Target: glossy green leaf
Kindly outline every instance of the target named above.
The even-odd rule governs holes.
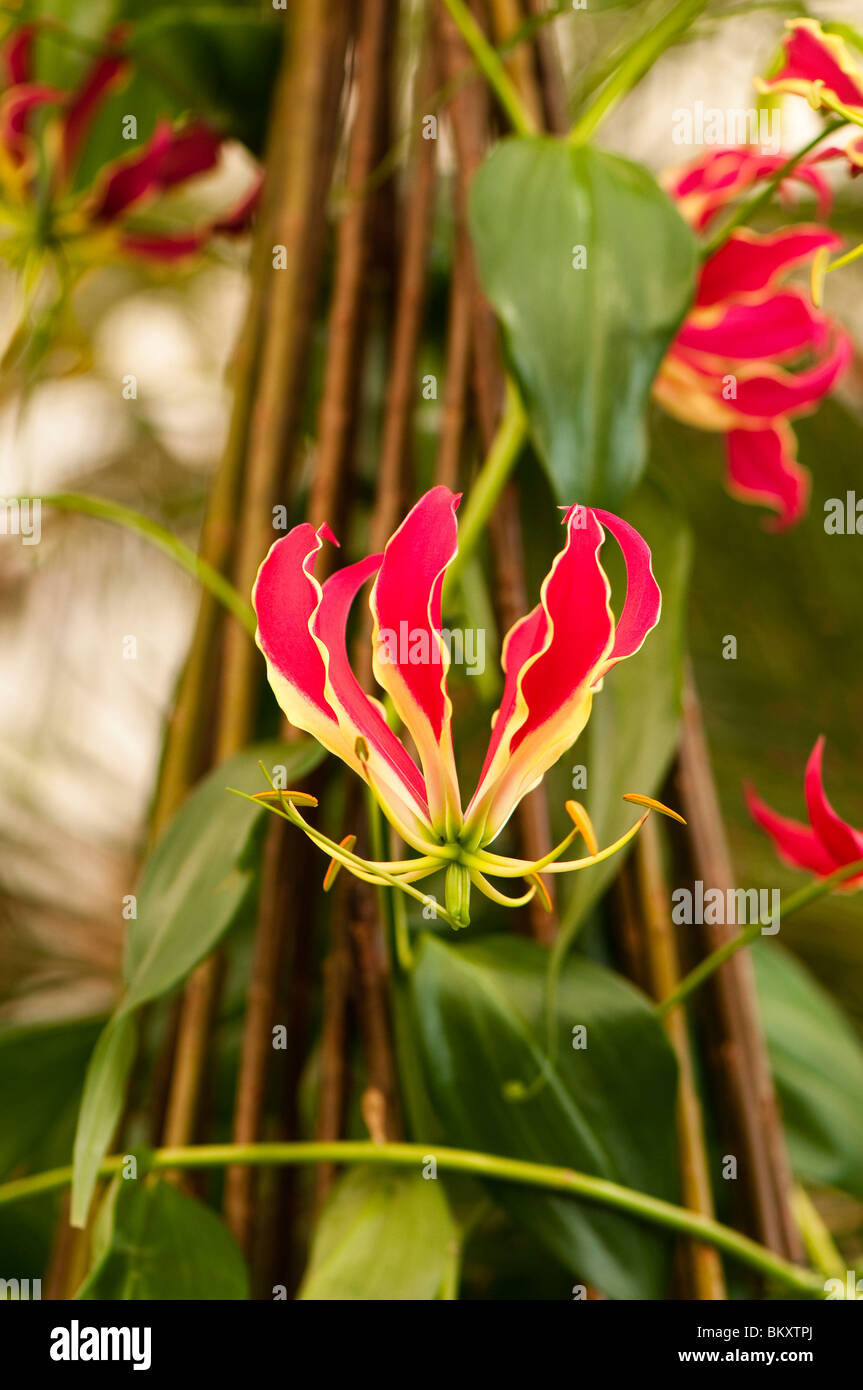
[[[256,884],[259,843],[267,810],[229,792],[229,787],[250,792],[266,787],[258,763],[285,769],[284,785],[292,787],[322,761],[325,751],[311,740],[291,745],[275,742],[252,746],[205,777],[172,820],[143,868],[137,899],[137,917],[131,921],[124,970],[127,989],[97,1045],[88,1068],[75,1142],[72,1211],[73,1225],[85,1222],[98,1172],[121,1113],[134,1051],[134,1010],[171,990],[206,956],[252,902]]]
[[[73,1177],[70,1220],[73,1225],[81,1226],[85,1224],[100,1165],[107,1152],[121,1115],[128,1081],[135,1055],[137,1027],[133,1014],[121,1014],[110,1019],[96,1043],[87,1070],[76,1130],[73,1157]]]
[[[645,169],[590,146],[572,147],[551,138],[507,139],[497,146],[475,176],[470,199],[470,226],[482,283],[502,322],[508,354],[527,409],[532,437],[560,502],[618,507],[643,471],[646,459],[645,413],[653,377],[691,300],[697,265],[696,241],[671,201]]]
[[[248,1297],[248,1277],[240,1252],[224,1223],[208,1208],[167,1182],[117,1178],[109,1189],[95,1224],[93,1266],[76,1296],[79,1300],[242,1300]]]
[[[4,1179],[21,1162],[38,1167],[68,1159],[68,1149],[45,1162],[33,1162],[37,1153],[44,1153],[50,1137],[61,1129],[67,1144],[72,1136],[66,1127],[73,1119],[89,1057],[100,1030],[100,1021],[86,1019],[6,1028],[0,1034],[0,1179]]]
[[[511,1102],[503,1093],[511,1080],[530,1086],[544,1066],[546,952],[536,944],[514,936],[487,937],[455,947],[427,934],[422,940],[412,981],[415,1023],[425,1062],[426,1078],[448,1144],[583,1170],[673,1201],[678,1196],[674,1122],[677,1064],[648,1000],[622,978],[583,957],[571,958],[564,967],[557,998],[558,1054],[547,1081],[526,1100]],[[496,1183],[488,1194],[531,1231],[570,1274],[617,1299],[662,1297],[667,1282],[669,1242],[653,1228],[589,1204]],[[583,1036],[572,1031],[583,1024],[586,1047],[575,1047]]]
[[[317,1225],[306,1272],[298,1296],[302,1300],[424,1301],[439,1298],[458,1239],[441,1182],[418,1171],[386,1171],[374,1168],[356,1168],[341,1177]]]
[[[806,1181],[837,1187],[863,1200],[863,1046],[843,1013],[805,968],[793,956],[773,942],[755,942],[752,952],[767,1043],[795,1172]]]
[[[124,971],[127,988],[120,1009],[131,1010],[171,989],[205,956],[236,919],[253,892],[257,862],[256,847],[266,810],[228,792],[229,787],[249,792],[267,789],[257,761],[261,760],[269,768],[277,764],[285,768],[286,786],[293,787],[323,760],[324,750],[310,739],[292,746],[276,743],[253,746],[218,768],[205,778],[173,818],[143,869],[137,896],[137,918],[130,923]]]
[[[622,800],[624,792],[658,795],[675,749],[681,706],[686,606],[692,538],[679,513],[655,487],[643,487],[626,510],[626,517],[651,545],[654,571],[662,593],[662,616],[638,653],[614,667],[594,701],[590,721],[582,737],[565,761],[568,776],[574,766],[586,768],[587,789],[566,792],[584,802],[593,820],[601,846],[612,843],[634,823],[640,809]],[[559,880],[564,903],[562,941],[568,940],[620,869],[620,854],[588,871],[573,875],[568,883]],[[622,568],[610,542],[603,551],[603,563],[609,565],[613,594],[623,592]]]

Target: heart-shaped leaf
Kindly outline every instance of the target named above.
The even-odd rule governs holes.
[[[570,1166],[670,1200],[677,1198],[675,1131],[676,1063],[664,1032],[647,1000],[622,978],[583,957],[571,958],[564,967],[557,996],[558,1054],[552,1067],[544,1054],[547,953],[534,943],[512,936],[487,937],[454,948],[427,934],[422,941],[412,979],[415,1024],[424,1058],[427,1082],[448,1143],[548,1164]],[[668,1278],[669,1240],[647,1225],[591,1204],[494,1182],[488,1193],[538,1238],[570,1273],[616,1299],[661,1298]],[[521,1102],[507,1099],[506,1091],[512,1080],[530,1087],[545,1066],[548,1079]]]
[[[342,1176],[318,1222],[305,1275],[298,1297],[304,1300],[432,1300],[439,1296],[456,1242],[456,1231],[440,1181],[419,1171],[387,1171],[371,1168],[357,1168]]]
[[[253,901],[265,807],[229,793],[229,786],[249,793],[263,788],[258,762],[283,770],[282,786],[292,787],[322,761],[325,751],[310,739],[291,746],[275,742],[252,746],[215,770],[202,781],[169,824],[144,867],[136,900],[137,917],[131,921],[124,970],[126,991],[94,1050],[87,1072],[75,1141],[71,1221],[81,1226],[86,1219],[99,1168],[120,1117],[134,1050],[134,1012],[143,1004],[168,992],[210,951]]]
[[[752,952],[767,1044],[795,1172],[807,1181],[837,1187],[863,1200],[863,1046],[840,1009],[804,967],[791,954],[771,942],[755,942]]]
[[[502,323],[509,357],[527,410],[532,437],[560,502],[617,507],[640,476],[646,460],[645,412],[654,375],[691,301],[697,266],[697,242],[675,207],[646,169],[590,146],[573,147],[549,138],[512,138],[500,143],[477,172],[470,195],[470,226],[482,284]]]
[[[93,1259],[91,1270],[75,1297],[81,1300],[158,1300],[162,1301],[241,1300],[248,1298],[247,1272],[239,1251],[224,1223],[208,1208],[165,1181],[117,1178],[109,1189],[94,1224]]]

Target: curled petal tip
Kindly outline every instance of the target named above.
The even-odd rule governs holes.
[[[569,799],[565,804],[565,809],[578,830],[583,836],[590,855],[596,855],[599,850],[599,844],[593,824],[585,807],[579,802]]]
[[[303,792],[288,789],[282,790],[272,789],[255,793],[253,799],[265,801],[274,801],[279,802],[283,799],[298,805],[317,807],[318,801],[316,797]]]
[[[645,795],[632,793],[623,795],[623,799],[628,802],[646,807],[650,810],[654,810],[684,825],[688,824],[684,817],[677,812],[656,799]]]
[[[331,889],[342,866],[340,861],[334,858],[330,862],[323,879],[323,891],[327,892]],[[354,834],[347,834],[340,842],[339,847],[352,852],[358,837]]]

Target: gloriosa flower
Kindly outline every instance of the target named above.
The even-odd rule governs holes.
[[[848,45],[840,34],[825,32],[820,23],[812,19],[796,19],[787,23],[788,33],[784,40],[782,57],[776,71],[766,79],[757,79],[756,84],[763,92],[786,92],[804,96],[814,109],[825,108],[844,118],[849,123],[863,126],[863,68],[854,60]],[[849,142],[843,151],[856,173],[863,169],[863,134]]]
[[[463,811],[453,750],[447,676],[449,657],[441,631],[441,597],[445,573],[457,550],[456,511],[461,497],[438,485],[419,499],[381,553],[339,569],[320,585],[313,575],[315,560],[325,541],[336,542],[329,528],[300,524],[273,544],[259,571],[253,592],[260,646],[276,698],[291,724],[309,732],[365,780],[391,824],[418,857],[386,862],[364,860],[324,837],[301,818],[296,806],[312,800],[291,792],[263,794],[280,800],[283,812],[339,864],[371,882],[394,883],[426,901],[410,884],[446,869],[446,919],[455,927],[466,925],[471,884],[499,903],[515,906],[543,888],[537,875],[579,869],[607,857],[632,837],[645,817],[616,843],[599,852],[586,812],[575,802],[566,803],[576,827],[550,854],[534,863],[493,853],[489,849],[519,802],[578,737],[589,718],[593,696],[614,664],[636,652],[659,619],[661,600],[646,542],[629,524],[607,512],[574,507],[565,512],[566,540],[542,586],[539,604],[509,631],[503,645],[504,688],[477,788]],[[374,675],[416,748],[418,763],[387,723],[382,705],[363,691],[348,662],[345,633],[351,605],[365,582],[374,579],[370,595]],[[627,590],[618,618],[612,613],[610,584],[599,557],[608,532],[619,544],[626,564]],[[488,879],[525,877],[530,886],[522,898],[506,898]],[[559,858],[581,830],[591,853],[575,862]],[[648,798],[628,798],[664,810]]]
[[[810,222],[764,234],[740,227],[702,265],[694,304],[660,369],[653,392],[663,408],[686,424],[725,434],[728,488],[741,499],[766,505],[777,512],[776,527],[789,527],[805,513],[808,497],[808,472],[798,464],[791,418],[811,411],[832,388],[853,354],[849,336],[827,315],[814,307],[807,293],[782,282],[787,273],[840,246],[840,239],[825,226]],[[784,157],[737,148],[712,151],[668,175],[666,186],[691,224],[699,231],[707,230],[724,207],[783,167]],[[797,165],[792,177],[811,185],[819,196],[819,215],[829,208],[829,189],[812,163]]]
[[[822,763],[825,740],[822,735],[816,741],[806,767],[804,785],[808,824],[781,816],[765,804],[749,785],[745,789],[747,804],[752,817],[769,835],[780,858],[789,865],[811,871],[821,879],[863,858],[863,831],[857,830],[841,819],[828,800],[823,787]],[[863,887],[863,871],[838,886],[841,890],[852,891]]]
[[[34,44],[41,26],[30,22],[16,27],[0,48],[0,253],[10,264],[31,274],[55,251],[58,264],[80,270],[114,255],[171,263],[198,251],[214,233],[238,233],[247,226],[259,191],[259,179],[238,204],[215,222],[173,230],[140,221],[159,195],[216,166],[222,148],[222,137],[199,121],[176,127],[168,120],[159,120],[148,142],[104,167],[91,188],[75,190],[74,175],[99,109],[107,94],[128,79],[132,66],[121,50],[128,33],[124,26],[113,31],[76,90],[66,91],[35,80],[33,73]],[[40,112],[48,118],[37,141],[35,131]]]

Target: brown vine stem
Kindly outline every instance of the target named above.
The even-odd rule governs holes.
[[[543,23],[537,30],[535,37],[536,57],[541,97],[543,102],[546,128],[559,135],[565,135],[571,123],[561,65],[558,43],[553,23]],[[526,9],[531,17],[539,18],[548,14],[547,0],[526,0]]]
[[[746,952],[737,952],[715,973],[710,988],[716,1022],[709,1032],[709,1048],[718,1085],[725,1092],[731,1127],[741,1148],[740,1169],[748,1193],[753,1225],[765,1247],[793,1259],[802,1259],[802,1246],[792,1212],[793,1183],[784,1135],[759,1016],[752,965]],[[687,820],[692,871],[707,885],[725,890],[733,886],[733,872],[707,747],[696,689],[690,672],[687,678],[676,774],[682,811]],[[732,926],[704,926],[703,931],[707,951],[715,950],[736,931]]]
[[[453,98],[450,109],[457,163],[456,221],[467,248],[468,272],[471,289],[473,363],[480,439],[486,452],[491,445],[499,421],[503,391],[503,378],[496,318],[480,287],[469,244],[466,220],[467,186],[484,153],[488,136],[488,105],[484,88],[475,82],[461,87]],[[495,601],[501,633],[507,631],[527,610],[522,534],[515,485],[511,482],[504,490],[488,525],[495,575]],[[529,858],[541,858],[552,846],[546,789],[541,785],[518,805],[516,822],[524,853]],[[447,12],[440,10],[440,40],[446,76],[454,80],[471,60]],[[548,945],[557,931],[554,896],[550,914],[536,897],[527,908],[531,934]],[[509,34],[497,34],[500,41]]]
[[[375,225],[374,205],[369,180],[386,135],[389,34],[396,14],[389,0],[362,0],[353,79],[355,110],[347,157],[346,194],[336,234],[334,279],[328,327],[328,342],[322,395],[318,418],[318,442],[315,475],[309,490],[308,515],[312,525],[333,521],[346,484],[351,451],[352,424],[359,406],[367,281]],[[322,1009],[320,1098],[315,1137],[325,1142],[341,1136],[348,1090],[349,1007],[351,980],[351,937],[348,929],[346,889],[340,878],[334,893],[328,952],[325,960]],[[335,1167],[325,1163],[315,1174],[316,1204],[319,1210],[335,1179]],[[352,790],[348,800],[347,818],[355,824],[361,803]]]
[[[639,891],[640,911],[651,995],[657,999],[664,999],[680,978],[677,950],[671,923],[671,901],[663,863],[661,831],[658,821],[651,819],[644,826],[635,848],[635,876]],[[695,1078],[685,1012],[676,1008],[665,1018],[665,1027],[678,1061],[677,1131],[683,1205],[709,1219],[715,1216],[701,1109]],[[722,1300],[726,1297],[721,1260],[716,1250],[709,1246],[689,1241],[685,1251],[690,1296],[703,1301]]]
[[[470,367],[471,320],[471,297],[469,249],[465,244],[464,227],[457,226],[454,233],[446,341],[441,428],[435,467],[435,482],[457,490],[459,484],[461,455],[465,428],[467,391]]]
[[[428,255],[434,206],[437,141],[423,138],[421,120],[435,85],[435,73],[431,57],[431,46],[427,45],[421,63],[417,84],[415,124],[417,131],[411,164],[410,185],[405,205],[404,230],[390,361],[390,368],[378,476],[376,503],[370,530],[370,548],[373,553],[381,550],[398,523],[404,508],[405,461],[409,453],[411,423],[418,392],[416,369],[423,314]]]
[[[335,130],[331,115],[331,72],[343,72],[348,27],[330,0],[305,0],[295,12],[291,59],[275,105],[274,119],[286,128],[283,194],[273,211],[271,245],[285,246],[285,267],[271,270],[273,290],[262,357],[260,382],[252,416],[236,575],[241,592],[251,586],[255,571],[273,538],[272,507],[290,469],[301,400],[306,383],[309,345],[325,229],[326,193],[335,156]],[[268,828],[261,871],[261,887],[237,1082],[232,1134],[235,1143],[252,1143],[260,1136],[272,1052],[272,1030],[285,935],[300,917],[296,896],[285,891],[286,848],[284,827],[275,821]],[[217,738],[217,757],[227,757],[245,744],[254,728],[254,700],[261,676],[259,655],[235,626],[226,635],[221,715]],[[224,1202],[225,1216],[241,1248],[248,1254],[253,1236],[255,1177],[248,1168],[238,1166],[227,1169]],[[329,132],[329,149],[324,144],[324,133]]]
[[[400,520],[404,508],[413,415],[418,393],[416,370],[422,324],[436,177],[436,141],[423,138],[422,121],[435,85],[433,53],[424,30],[421,40],[414,106],[415,137],[410,168],[391,343],[389,375],[375,503],[370,525],[370,550],[381,551]],[[362,1109],[369,1132],[379,1142],[403,1137],[385,961],[376,892],[358,883],[351,890],[350,934],[354,957],[357,1011],[367,1079]],[[373,690],[370,616],[360,625],[355,666],[365,690]]]
[[[350,426],[359,378],[366,269],[369,255],[372,202],[365,187],[375,163],[380,138],[381,106],[385,93],[384,60],[387,49],[388,0],[363,0],[355,58],[356,106],[349,147],[346,180],[346,199],[337,228],[334,279],[328,328],[328,345],[319,415],[316,465],[308,502],[309,519],[313,525],[333,521],[345,475],[350,446]]]

